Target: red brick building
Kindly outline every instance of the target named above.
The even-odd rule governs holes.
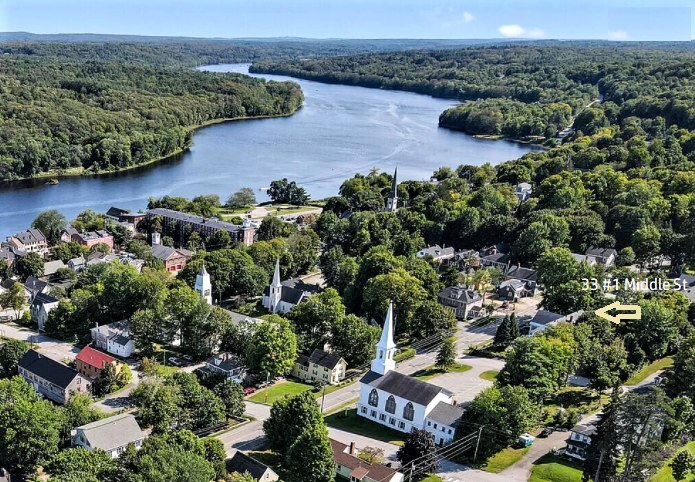
[[[92,380],[96,380],[101,378],[102,371],[106,365],[113,364],[118,372],[120,368],[120,365],[117,360],[107,354],[87,346],[82,349],[75,358],[76,371]]]

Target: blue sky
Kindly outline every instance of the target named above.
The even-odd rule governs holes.
[[[365,0],[0,0],[0,31],[27,31],[37,33],[100,33],[210,37],[266,37],[289,36],[324,38],[557,38],[566,39],[663,40],[692,40],[693,34],[695,0]]]

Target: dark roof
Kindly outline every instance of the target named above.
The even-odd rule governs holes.
[[[229,353],[221,353],[216,356],[212,356],[207,359],[206,362],[208,364],[225,371],[230,371],[238,368],[243,366],[243,364],[239,358]]]
[[[386,375],[379,377],[368,383],[371,386],[421,405],[427,405],[441,392],[450,393],[440,387],[391,370],[386,373]],[[363,378],[362,382],[366,383]]]
[[[518,266],[513,266],[508,269],[506,276],[512,278],[522,280],[533,281],[537,281],[537,274],[536,270],[529,268],[522,267],[517,265]]]
[[[206,218],[199,216],[162,208],[156,208],[147,211],[148,215],[158,215],[185,222],[202,226],[208,226],[218,230],[225,230],[229,232],[235,232],[243,228],[241,227],[243,226],[237,225],[214,218]]]
[[[288,280],[280,282],[283,286],[296,289],[301,290],[305,292],[313,294],[321,291],[321,287],[317,284],[312,284],[304,282],[301,278],[293,278]]]
[[[498,263],[505,264],[507,263],[508,259],[507,255],[506,255],[502,253],[497,253],[495,254],[488,255],[482,257],[481,260]]]
[[[62,388],[67,388],[70,383],[78,376],[77,372],[66,365],[40,354],[31,348],[24,354],[19,363],[18,366]]]
[[[472,289],[465,288],[457,286],[451,286],[453,287],[448,287],[439,292],[439,296],[443,298],[449,299],[453,299],[461,301],[465,303],[471,303],[477,301],[481,299],[481,295],[476,291]]]
[[[99,230],[95,231],[91,231],[79,234],[80,239],[84,241],[92,240],[101,239],[112,237],[107,231],[103,230]]]
[[[227,470],[230,472],[237,472],[241,474],[248,472],[253,478],[257,480],[261,479],[267,470],[271,470],[269,467],[238,450],[233,457],[227,461]]]
[[[564,318],[564,315],[563,315],[545,310],[539,310],[534,316],[531,322],[542,325],[546,325]]]
[[[456,406],[443,402],[439,402],[426,417],[428,418],[437,421],[445,425],[452,427],[456,426],[456,425],[462,416],[465,410],[460,406]]]
[[[24,244],[30,244],[38,242],[45,242],[46,239],[43,233],[38,229],[32,229],[19,233],[15,234],[14,237]]]
[[[126,214],[129,212],[128,210],[115,207],[110,207],[106,213],[106,216],[117,218],[118,218],[124,214]]]
[[[152,248],[152,255],[156,258],[163,260],[167,260],[176,254],[185,257],[184,253],[179,252],[177,249],[160,244],[155,244]]]
[[[320,366],[328,368],[332,370],[338,365],[342,358],[339,356],[317,349],[315,349],[309,358],[309,362],[316,364]]]
[[[296,363],[303,366],[308,366],[309,358],[308,356],[301,354],[299,354],[296,359]]]
[[[7,279],[0,282],[0,287],[4,288],[4,289],[8,290],[14,286],[14,284],[18,283],[18,282],[12,279]]]
[[[386,480],[390,480],[397,472],[396,470],[381,464],[370,464],[350,454],[348,446],[331,438],[330,441],[333,453],[333,457],[336,463],[353,470],[353,475],[362,477],[367,476],[371,479],[379,481]]]
[[[48,294],[44,293],[38,293],[34,298],[33,302],[32,303],[33,305],[37,305],[49,303],[54,303],[59,301],[58,299]]]
[[[371,384],[371,382],[381,377],[382,377],[382,375],[376,372],[370,370],[370,371],[365,374],[360,380],[361,383],[367,384]]]
[[[40,280],[30,275],[25,281],[24,285],[26,289],[35,294],[36,294],[44,290],[48,285],[48,283]]]
[[[586,251],[586,255],[597,257],[607,258],[612,255],[617,257],[617,250],[610,248],[601,248],[591,247]]]
[[[110,338],[112,342],[120,346],[125,346],[131,341],[130,338],[123,335],[115,335]]]
[[[280,299],[285,302],[291,304],[295,305],[299,303],[303,296],[306,292],[303,290],[290,287],[283,285],[281,287],[281,295]],[[264,290],[264,295],[268,296],[270,292],[268,286]]]
[[[513,279],[508,280],[504,281],[499,285],[499,289],[502,290],[507,289],[511,289],[515,291],[519,291],[524,289],[526,285],[525,282],[519,279]]]
[[[576,424],[571,430],[571,431],[587,436],[592,436],[596,434],[597,428],[592,424]]]

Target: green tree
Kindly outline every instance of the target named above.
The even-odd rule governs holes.
[[[237,209],[250,207],[256,203],[256,198],[253,189],[248,187],[244,187],[230,196],[227,201],[227,206],[233,209]]]
[[[291,369],[296,358],[297,350],[297,337],[291,329],[287,320],[276,315],[272,315],[262,323],[256,326],[255,330],[251,337],[247,350],[247,357],[249,368],[252,372],[271,376],[287,374]]]
[[[347,361],[348,365],[354,367],[363,365],[369,362],[374,356],[375,347],[380,335],[380,330],[376,327],[369,325],[362,319],[354,315],[350,314],[336,321],[331,328],[330,343],[336,354],[342,357]]]
[[[536,266],[539,280],[547,288],[552,288],[577,279],[579,272],[579,264],[572,255],[568,248],[552,248],[541,255],[536,262]]]
[[[222,479],[227,475],[226,462],[226,454],[223,442],[215,438],[205,438],[203,441],[205,452],[205,459],[211,464],[215,471],[215,477],[218,481]]]
[[[44,272],[44,261],[38,253],[34,252],[30,252],[24,256],[18,258],[15,263],[15,269],[19,277],[23,280],[30,276],[37,278],[43,276]]]
[[[455,338],[451,337],[446,337],[442,340],[442,344],[436,358],[436,367],[443,370],[447,370],[453,366],[456,362],[456,357]]]
[[[92,398],[88,395],[83,393],[74,393],[64,405],[62,434],[64,439],[68,440],[70,435],[70,431],[76,427],[90,423],[99,420],[103,415],[100,411],[92,406],[93,402]]]
[[[408,436],[404,444],[398,451],[396,456],[402,467],[408,467],[413,461],[417,461],[417,468],[427,473],[436,471],[439,467],[438,460],[436,456],[436,445],[433,435],[423,429],[414,428]]]
[[[690,335],[681,345],[674,358],[674,365],[672,373],[669,379],[669,387],[671,391],[679,395],[684,395],[690,398],[691,401],[695,402],[695,335]]]
[[[298,344],[302,352],[309,352],[317,348],[322,349],[329,339],[331,327],[341,319],[345,317],[345,307],[337,291],[331,287],[311,297],[307,301],[296,305],[286,316],[291,322],[298,339]]]
[[[370,318],[380,320],[384,319],[389,302],[393,301],[398,320],[396,327],[397,333],[407,333],[418,328],[414,326],[414,313],[417,307],[428,297],[420,281],[402,268],[397,268],[389,273],[376,276],[368,281],[364,289],[364,296],[363,308]]]
[[[20,360],[29,348],[29,345],[23,341],[14,339],[9,339],[0,345],[0,366],[4,371],[6,376],[12,377],[18,374],[17,366]]]
[[[425,338],[437,334],[447,333],[455,328],[456,324],[456,319],[452,311],[446,308],[434,300],[424,300],[415,310],[412,323],[413,327],[413,336],[420,338]]]
[[[32,223],[32,228],[39,229],[46,237],[50,244],[57,244],[60,240],[61,231],[67,227],[67,220],[61,213],[56,210],[48,210],[39,213]]]
[[[241,474],[237,472],[233,472],[227,476],[226,482],[256,482],[256,480],[250,473],[246,472],[245,474]]]
[[[73,242],[69,242],[67,243],[61,243],[53,248],[53,256],[58,259],[66,263],[71,259],[76,258],[84,254],[85,250],[82,246],[77,243]]]
[[[310,431],[324,426],[324,422],[317,403],[312,393],[308,391],[291,397],[286,397],[275,402],[271,408],[270,415],[263,423],[263,427],[270,446],[281,454],[287,454],[289,449],[305,431]]]
[[[290,447],[285,458],[287,470],[287,482],[332,482],[334,478],[335,464],[327,430],[323,423],[306,428]]]
[[[213,392],[218,396],[225,406],[225,412],[227,416],[236,417],[240,417],[244,414],[245,408],[244,400],[245,396],[243,389],[240,384],[228,378],[227,378],[213,388]]]
[[[26,303],[26,292],[24,286],[16,281],[10,288],[10,289],[0,295],[0,307],[15,310],[17,319],[19,315]]]
[[[683,450],[671,461],[670,466],[671,466],[673,475],[676,481],[680,481],[685,479],[695,467],[695,461],[688,450]]]
[[[91,209],[86,209],[78,214],[75,219],[70,222],[71,226],[80,232],[93,231],[103,229],[105,228],[105,219],[104,215],[99,214]]]
[[[154,433],[166,433],[176,428],[176,418],[180,411],[179,406],[179,394],[175,388],[164,384],[161,380],[145,380],[136,387],[131,393],[131,398],[138,407],[138,419],[142,425],[147,427],[151,426]]]
[[[516,316],[513,312],[511,316],[507,315],[500,324],[496,332],[493,342],[495,346],[506,347],[510,346],[515,340],[521,336],[520,330],[516,318]]]
[[[636,230],[632,236],[631,245],[634,250],[636,258],[643,266],[651,261],[659,252],[660,247],[661,233],[654,225],[648,224]]]
[[[101,449],[97,449],[89,450],[82,447],[78,447],[61,451],[57,455],[51,462],[47,468],[51,476],[51,480],[65,476],[73,477],[77,480],[89,480],[88,477],[93,477],[97,480],[103,481],[112,479],[118,472],[118,468],[117,461]]]

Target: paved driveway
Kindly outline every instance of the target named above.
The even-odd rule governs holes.
[[[69,343],[45,336],[40,334],[36,331],[20,326],[12,322],[0,324],[0,335],[8,338],[17,339],[29,342],[38,346],[38,351],[51,358],[61,362],[67,359],[73,360],[80,350],[76,347]]]
[[[504,361],[500,360],[469,356],[465,356],[458,359],[461,363],[472,366],[472,369],[462,373],[445,373],[427,381],[430,383],[442,387],[450,391],[454,394],[454,398],[458,403],[470,401],[479,393],[486,388],[492,386],[492,382],[480,378],[480,374],[485,371],[492,370],[500,371],[504,366]]]

